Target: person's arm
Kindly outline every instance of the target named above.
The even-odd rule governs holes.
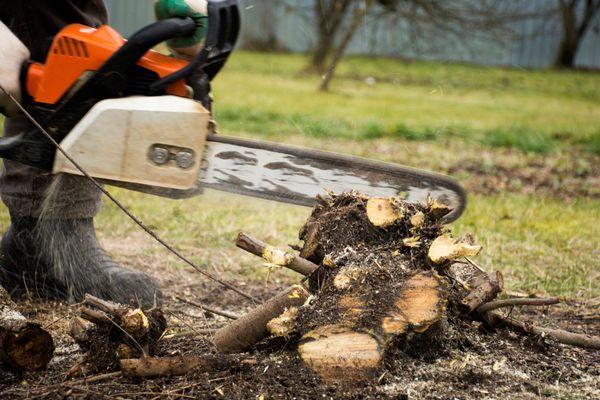
[[[182,58],[191,58],[197,55],[203,49],[208,29],[208,21],[207,0],[156,0],[154,8],[157,19],[165,19],[175,17],[191,17],[196,23],[196,32],[191,37],[179,38],[170,40],[166,43],[175,56]]]
[[[0,23],[0,86],[20,101],[21,99],[20,74],[22,63],[30,58],[30,52],[26,47],[10,30],[1,20]],[[0,113],[9,116],[13,116],[18,113],[18,108],[10,98],[0,89]]]

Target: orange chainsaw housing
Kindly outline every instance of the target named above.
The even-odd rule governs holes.
[[[73,24],[65,27],[55,36],[46,60],[45,64],[33,63],[29,66],[26,79],[26,90],[35,102],[50,105],[56,104],[87,71],[96,71],[126,42],[119,33],[109,26],[105,25],[97,29],[79,24]],[[189,62],[164,55],[154,51],[150,50],[138,61],[137,65],[155,73],[161,78],[183,68]],[[183,78],[167,87],[167,94],[185,97],[187,92]]]

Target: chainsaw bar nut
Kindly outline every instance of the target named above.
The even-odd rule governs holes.
[[[183,169],[187,169],[193,166],[194,162],[194,154],[192,151],[186,150],[181,150],[183,151],[179,151],[176,155],[176,162],[178,166],[179,167]]]
[[[150,157],[153,162],[158,165],[163,165],[167,163],[169,161],[170,157],[170,153],[168,149],[163,147],[158,146],[154,146],[150,154]]]

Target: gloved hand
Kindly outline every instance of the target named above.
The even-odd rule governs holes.
[[[14,96],[17,100],[21,101],[20,75],[21,67],[23,62],[30,58],[30,52],[26,47],[8,28],[5,24],[0,21],[0,86]],[[12,100],[0,89],[0,112],[5,115],[10,117],[18,113],[18,108]]]
[[[155,0],[155,13],[158,20],[176,17],[191,17],[196,23],[197,28],[194,34],[190,37],[178,38],[167,41],[167,45],[176,57],[187,59],[195,57],[203,48],[208,29],[208,21],[207,0]]]

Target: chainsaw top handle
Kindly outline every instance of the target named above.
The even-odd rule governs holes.
[[[127,84],[127,75],[131,68],[151,49],[155,46],[167,40],[179,37],[192,35],[196,29],[196,23],[190,18],[172,18],[158,21],[145,27],[133,34],[125,44],[116,51],[100,68],[95,75],[99,79],[102,86],[111,94],[117,94],[123,91]]]

